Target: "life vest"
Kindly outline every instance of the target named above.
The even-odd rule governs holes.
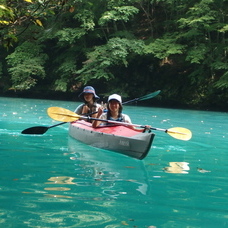
[[[116,119],[113,118],[107,115],[107,120],[116,121],[120,122],[124,122],[124,118],[122,114],[121,113],[120,117],[119,117]]]

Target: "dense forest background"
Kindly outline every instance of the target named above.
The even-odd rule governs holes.
[[[159,89],[163,91],[156,98],[149,100],[153,105],[227,111],[228,105],[228,0],[222,0],[13,0],[1,0],[0,5],[0,82],[1,96],[11,96],[76,100],[77,96],[85,85],[91,85],[95,87],[98,94],[104,99],[113,92],[121,94],[124,99],[139,97]]]

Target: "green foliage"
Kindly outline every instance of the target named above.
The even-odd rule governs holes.
[[[184,49],[185,49],[185,45],[179,44],[177,43],[176,38],[172,38],[171,36],[166,38],[160,39],[156,39],[156,40],[145,47],[145,53],[151,54],[149,53],[151,53],[156,57],[159,59],[163,59],[168,57],[172,55],[178,54],[182,54]]]
[[[10,24],[10,21],[13,20],[14,17],[13,10],[5,5],[1,4],[3,5],[0,5],[0,25],[6,25]]]
[[[205,27],[209,24],[215,20],[218,13],[217,11],[213,9],[214,5],[214,1],[212,0],[201,0],[193,5],[191,8],[190,6],[186,14],[188,16],[185,18],[183,17],[178,20],[178,22],[184,26],[194,27],[201,28],[200,26]]]
[[[215,87],[221,89],[228,89],[228,71],[227,71],[220,77],[222,78],[218,79],[220,80],[215,83]]]
[[[94,15],[92,11],[90,10],[85,9],[81,11],[80,11],[75,14],[74,18],[81,22],[81,26],[80,27],[87,31],[89,30],[93,30],[95,26],[94,19]]]
[[[130,20],[130,19],[133,15],[138,13],[139,11],[138,9],[133,6],[122,6],[118,7],[113,7],[113,9],[109,11],[106,11],[99,20],[99,24],[103,26],[104,25],[110,22],[117,21],[122,21],[126,22]]]
[[[44,85],[53,90],[69,92],[76,85],[89,83],[100,86],[103,94],[117,91],[127,96],[137,93],[160,89],[164,91],[166,95],[163,99],[191,105],[210,103],[210,99],[214,93],[219,94],[216,98],[220,99],[228,97],[227,90],[228,84],[227,77],[227,55],[228,9],[227,0],[150,0],[146,1],[138,0],[61,0],[57,1],[53,0],[44,1],[36,0],[8,1],[2,0],[0,4],[0,43],[7,51],[0,53],[2,68],[2,78],[0,78],[0,84],[6,86],[11,79],[13,88],[23,90]],[[4,84],[6,77],[11,78]]]
[[[94,51],[87,53],[88,59],[84,64],[83,68],[77,72],[80,76],[76,79],[83,81],[81,82],[86,83],[94,78],[98,80],[103,78],[107,80],[114,77],[110,69],[115,66],[122,66],[128,67],[128,60],[132,55],[137,54],[142,54],[144,49],[144,43],[139,40],[130,40],[123,38],[111,38],[107,44],[101,46],[97,46]]]
[[[204,44],[200,44],[196,46],[195,46],[190,49],[189,50],[186,57],[186,61],[188,61],[192,63],[196,63],[199,64],[206,58],[209,51],[210,51],[208,47]]]
[[[226,33],[224,32],[228,32],[228,25],[224,25],[220,30],[219,28],[219,32]]]
[[[68,91],[69,87],[68,89],[71,79],[72,78],[68,76],[71,75],[76,75],[76,65],[73,59],[71,58],[66,58],[60,65],[56,73],[61,76],[54,82],[54,90],[57,91],[64,91],[64,92]]]
[[[56,31],[55,37],[59,38],[58,39],[58,43],[60,44],[60,46],[72,45],[71,44],[75,43],[75,40],[79,39],[85,35],[86,33],[87,32],[83,29],[78,28],[65,28],[61,30],[60,29],[57,33]]]
[[[30,88],[35,86],[39,78],[44,78],[45,76],[44,64],[47,59],[47,55],[42,53],[42,49],[40,45],[36,45],[35,43],[28,42],[24,42],[22,45],[18,46],[12,54],[8,55],[7,60],[8,64],[11,66],[8,70],[11,76],[12,81],[13,85],[12,85],[14,89],[19,90],[25,90],[30,89]]]

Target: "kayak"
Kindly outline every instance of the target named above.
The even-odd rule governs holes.
[[[151,148],[151,147],[155,134],[151,132],[143,132],[135,131],[134,129],[127,127],[123,125],[108,125],[95,128],[92,127],[92,124],[83,120],[80,120],[70,123],[69,130],[69,135],[75,139],[91,146],[116,152],[120,153],[124,155],[138,159],[142,159],[146,157]]]

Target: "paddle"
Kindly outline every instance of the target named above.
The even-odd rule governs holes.
[[[23,134],[44,134],[48,129],[64,124],[68,122],[61,122],[63,123],[53,125],[51,126],[45,127],[47,126],[39,126],[31,127],[26,129],[21,132]],[[158,95],[161,91],[162,90],[158,90],[154,92],[135,99],[124,102],[121,104],[126,104],[138,101],[150,99]]]
[[[75,121],[79,119],[92,120],[96,120],[109,123],[120,125],[128,126],[132,126],[141,128],[145,128],[145,126],[143,125],[132,124],[128,123],[101,119],[83,116],[81,116],[69,110],[63,108],[57,107],[51,107],[47,109],[47,111],[48,115],[53,119],[58,121],[71,122]],[[168,129],[164,129],[151,127],[152,128],[149,129],[154,130],[162,131],[168,134],[174,138],[181,140],[185,140],[186,141],[191,139],[192,135],[191,131],[185,128],[179,127],[172,128]]]
[[[44,134],[48,129],[64,124],[68,122],[61,122],[63,123],[56,124],[48,127],[42,126],[37,126],[29,128],[26,129],[21,132],[23,134]]]
[[[161,91],[162,90],[158,90],[154,92],[143,96],[142,97],[133,99],[122,103],[122,104],[126,104],[139,101],[146,100],[150,99],[158,95]]]

